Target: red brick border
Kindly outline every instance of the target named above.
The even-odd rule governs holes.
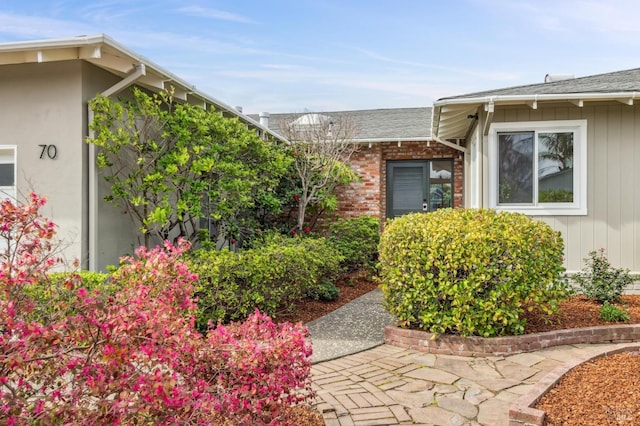
[[[385,326],[385,343],[395,346],[436,354],[445,354],[465,356],[503,356],[532,351],[550,347],[569,344],[592,343],[628,343],[640,341],[640,324],[622,324],[624,325],[603,326],[561,330],[513,336],[486,338],[474,336],[464,337],[453,335],[439,335],[417,330],[404,329],[393,326]]]
[[[564,375],[580,364],[606,356],[628,351],[640,350],[640,345],[636,344],[629,344],[613,349],[604,349],[594,354],[587,355],[583,357],[574,359],[566,365],[560,366],[550,372],[528,392],[520,397],[511,404],[509,412],[509,426],[541,426],[545,424],[545,412],[534,407],[537,403],[549,390],[553,388]]]

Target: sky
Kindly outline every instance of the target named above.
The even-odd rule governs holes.
[[[431,106],[438,98],[526,84],[542,83],[546,74],[573,74],[577,77],[640,67],[640,27],[636,24],[640,11],[640,1],[634,0],[221,0],[22,0],[0,0],[0,42],[62,38],[84,35],[105,34],[195,86],[202,92],[232,106],[242,106],[244,113],[310,112]]]

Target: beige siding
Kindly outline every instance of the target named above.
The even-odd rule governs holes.
[[[78,61],[0,66],[0,144],[17,145],[17,185],[19,197],[33,191],[47,197],[48,201],[43,213],[54,220],[58,227],[58,237],[62,239],[63,255],[69,261],[82,258],[82,211],[79,207],[82,203],[83,195],[81,183],[83,157],[81,88],[80,83],[80,63]],[[55,159],[40,158],[43,144],[56,146],[57,155]]]
[[[98,177],[97,214],[97,239],[96,268],[104,271],[108,265],[117,265],[120,257],[126,254],[133,254],[134,249],[141,244],[136,235],[139,234],[130,217],[123,207],[116,207],[112,204],[104,201],[104,196],[110,193],[110,186],[105,182],[103,174],[99,173]],[[83,98],[85,123],[87,119],[87,102],[98,94],[120,81],[118,77],[88,63],[83,63]],[[125,96],[129,94],[129,89],[126,89],[116,96]],[[89,129],[85,125],[84,131],[86,136]],[[88,160],[88,148],[85,143],[86,154]],[[85,174],[88,176],[88,169]]]
[[[582,108],[559,104],[555,106],[540,105],[536,110],[526,107],[504,107],[496,110],[493,122],[587,119],[587,202],[588,214],[584,216],[536,216],[562,233],[565,242],[566,266],[569,271],[577,271],[583,267],[583,260],[591,250],[604,248],[613,265],[628,268],[634,272],[640,272],[640,183],[640,151],[640,106],[629,106],[618,103],[590,104]]]
[[[88,215],[88,149],[85,139],[87,135],[87,101],[121,79],[82,61],[64,61],[60,62],[0,66],[0,145],[13,145],[17,147],[17,187],[19,196],[23,197],[34,191],[47,197],[48,201],[43,213],[58,225],[58,236],[61,240],[62,255],[70,263],[77,258],[85,268],[89,254],[88,239],[89,220]],[[102,270],[106,264],[117,264],[120,255],[131,252],[136,243],[130,220],[121,211],[101,201],[99,208],[99,232],[103,238],[99,242],[98,264]],[[56,146],[57,155],[55,159],[40,158],[42,144]],[[103,187],[100,201],[106,191]]]

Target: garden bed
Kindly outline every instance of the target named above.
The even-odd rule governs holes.
[[[303,300],[296,305],[294,312],[289,314],[281,315],[275,319],[279,322],[285,321],[292,322],[301,322],[305,324],[313,320],[323,316],[335,310],[349,302],[377,288],[377,284],[371,274],[364,271],[357,271],[341,277],[334,283],[339,290],[339,297],[333,301],[321,301],[308,298]]]
[[[566,365],[557,368],[547,375],[529,392],[521,397],[512,404],[509,414],[510,425],[544,425],[548,426],[571,425],[597,426],[618,425],[636,425],[640,423],[640,394],[637,390],[640,386],[640,344],[628,344],[614,350],[606,349],[594,355],[574,360]]]
[[[629,312],[631,320],[624,323],[615,323],[605,322],[600,319],[598,311],[600,305],[581,296],[576,296],[560,303],[560,312],[552,317],[538,311],[526,312],[527,324],[524,335],[485,338],[476,336],[464,337],[457,335],[428,333],[424,331],[388,326],[385,330],[385,343],[430,353],[466,356],[504,356],[567,344],[592,343],[620,343],[640,341],[640,296],[628,295],[623,297],[621,306]]]

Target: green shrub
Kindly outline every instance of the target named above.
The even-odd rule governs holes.
[[[492,336],[523,333],[525,320],[521,316],[524,304],[538,307],[549,314],[555,312],[559,301],[568,295],[567,285],[562,275],[563,242],[560,235],[544,223],[532,220],[522,214],[471,209],[442,209],[435,212],[410,214],[388,221],[380,240],[380,276],[385,306],[390,313],[400,320],[401,325],[437,333],[458,333],[464,335]]]
[[[630,320],[630,315],[624,310],[606,301],[601,307],[599,312],[601,320],[608,322],[624,322]]]
[[[345,270],[352,271],[363,267],[368,268],[372,268],[375,264],[377,260],[378,248],[380,237],[380,223],[378,219],[366,216],[354,218],[349,218],[339,219],[330,225],[330,241],[336,248],[344,258],[342,265]]]
[[[340,296],[340,292],[333,282],[328,279],[324,278],[315,286],[307,290],[307,296],[314,300],[327,301],[332,301],[336,300]]]
[[[600,303],[611,302],[618,301],[625,287],[631,284],[633,280],[629,274],[629,270],[613,268],[604,254],[604,248],[597,251],[591,251],[588,258],[584,259],[586,264],[582,271],[573,275],[573,280],[581,290],[586,297],[593,299]]]
[[[291,238],[284,236],[272,236],[264,240],[264,246],[234,253],[227,250],[198,250],[192,253],[188,259],[191,271],[198,274],[199,278],[196,284],[196,296],[198,300],[197,325],[199,330],[206,330],[208,320],[226,322],[243,320],[257,309],[272,317],[292,310],[295,302],[301,300],[321,283],[323,279],[331,281],[335,278],[342,257],[338,253],[324,238]]]
[[[573,192],[561,189],[553,190],[541,190],[539,193],[539,197],[538,202],[573,202]]]
[[[53,317],[56,307],[65,306],[67,316],[77,313],[76,307],[70,301],[75,300],[75,293],[81,286],[90,292],[97,291],[104,298],[114,295],[119,288],[118,284],[111,282],[110,278],[110,274],[86,271],[78,271],[76,272],[59,272],[48,274],[48,276],[41,281],[35,284],[29,284],[24,287],[25,294],[29,296],[35,305],[32,314],[32,319],[42,321],[46,323]]]

